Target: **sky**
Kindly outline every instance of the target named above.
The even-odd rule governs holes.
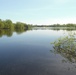
[[[29,24],[34,24],[43,25],[41,24],[45,25],[52,24],[57,24],[57,23],[61,24],[72,23],[76,23],[76,0],[0,0],[0,19],[4,20],[9,19],[13,21],[14,22],[19,22],[17,21],[23,22]]]

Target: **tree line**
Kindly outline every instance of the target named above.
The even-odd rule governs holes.
[[[30,25],[25,23],[19,22],[14,23],[10,20],[9,19],[5,20],[1,20],[0,18],[0,29],[15,29],[13,30],[18,29],[25,29],[25,30],[30,28],[32,26]]]
[[[32,27],[32,25],[20,22],[13,23],[10,19],[5,20],[1,20],[0,18],[0,36],[1,38],[4,34],[5,35],[9,37],[10,37],[14,34],[12,33],[15,32],[18,34],[20,34],[26,31],[31,29]]]
[[[10,19],[2,20],[0,18],[0,29],[15,29],[13,30],[20,29],[26,29],[24,30],[29,29],[32,27],[76,27],[76,24],[72,24],[72,23],[60,25],[60,24],[47,25],[33,25],[20,22],[13,23]]]
[[[58,24],[48,25],[35,25],[32,27],[76,27],[76,24],[68,23],[69,24],[64,24],[60,25],[62,24]]]

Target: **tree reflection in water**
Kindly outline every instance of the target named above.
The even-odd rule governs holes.
[[[15,31],[17,34],[20,34],[27,31],[28,30],[22,29],[0,29],[0,37],[4,36],[11,37]]]
[[[53,48],[54,49],[53,52],[57,54],[59,54],[67,59],[68,59],[68,61],[72,63],[76,63],[76,40],[75,33],[70,33],[69,35],[58,39],[58,40],[52,43],[54,45]],[[63,62],[64,62],[64,61],[63,60]]]

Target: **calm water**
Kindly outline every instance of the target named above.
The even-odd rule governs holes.
[[[67,57],[62,55],[63,54],[57,54],[56,52],[56,54],[50,51],[51,50],[53,50],[53,45],[50,43],[56,40],[60,37],[63,36],[69,32],[71,31],[62,30],[58,31],[54,30],[30,30],[25,32],[24,32],[20,34],[18,34],[15,32],[14,31],[11,37],[9,37],[5,35],[4,35],[0,37],[0,75],[75,75],[76,73],[76,63],[69,61]]]

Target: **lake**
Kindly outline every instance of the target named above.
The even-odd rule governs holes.
[[[50,44],[59,38],[64,36],[71,32],[72,32],[72,31],[63,30],[59,30],[43,29],[35,29],[37,28],[30,30],[25,31],[27,32],[18,33],[14,32],[8,35],[11,35],[9,36],[5,35],[7,34],[0,34],[1,35],[0,40],[0,75],[75,75],[76,73],[76,63],[68,60],[71,59],[65,56],[61,54],[63,53],[54,53],[53,50],[53,44]],[[75,30],[73,31],[73,32],[75,32]]]

